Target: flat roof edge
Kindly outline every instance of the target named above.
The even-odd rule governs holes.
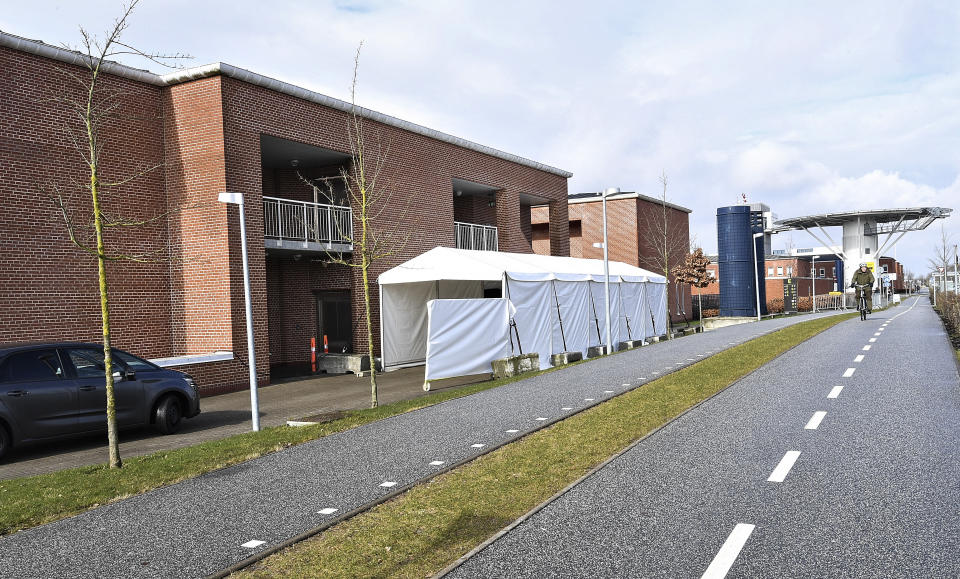
[[[668,207],[687,213],[692,213],[691,209],[669,202],[664,202],[658,199],[634,192],[626,192],[618,194],[607,196],[607,200],[632,199],[641,199],[652,203],[659,204],[663,203]],[[602,201],[599,193],[594,197],[568,197],[568,204],[575,204],[593,202],[598,202]],[[576,194],[580,196],[585,194]]]
[[[184,69],[161,75],[113,62],[105,62],[102,70],[110,74],[157,86],[168,86],[221,74],[241,81],[349,113],[354,110],[353,104],[222,62]],[[574,174],[564,170],[439,131],[359,106],[355,109],[364,118],[418,134],[480,153],[566,178],[571,178]],[[79,66],[85,66],[85,57],[80,53],[0,31],[0,45],[16,50]]]

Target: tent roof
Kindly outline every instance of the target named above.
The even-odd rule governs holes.
[[[603,279],[603,260],[488,251],[467,250],[444,247],[437,247],[381,274],[377,279],[380,285],[446,280],[467,280],[500,281],[505,273],[512,279],[525,280],[544,280],[557,279],[570,280]],[[664,277],[643,269],[620,262],[609,261],[610,277],[619,277],[629,281],[649,281],[665,283]]]

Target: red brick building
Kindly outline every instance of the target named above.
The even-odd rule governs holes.
[[[661,256],[664,251],[655,249],[654,244],[662,242],[655,232],[662,230],[663,206],[660,200],[631,192],[623,192],[607,197],[607,221],[609,248],[609,259],[640,267],[662,275],[663,269]],[[569,195],[570,257],[603,259],[603,249],[593,244],[603,242],[603,218],[602,201],[598,192]],[[666,202],[666,212],[670,269],[683,262],[689,252],[689,209]],[[532,243],[534,252],[547,255],[550,251],[550,207],[543,206],[532,208]],[[690,299],[690,287],[671,283],[669,291],[671,319],[676,322],[691,316]]]
[[[780,254],[767,255],[765,259],[766,275],[764,280],[769,309],[773,300],[784,298],[784,280],[793,278],[797,288],[797,297],[802,298],[810,298],[812,294],[812,286],[815,280],[816,294],[821,296],[836,290],[843,291],[842,282],[838,286],[836,272],[836,256],[823,253],[823,258],[815,261],[809,256],[792,256]],[[877,277],[886,272],[898,272],[897,280],[891,282],[895,292],[905,291],[902,264],[890,257],[881,257],[879,268],[874,272]],[[719,281],[720,274],[715,256],[711,256],[712,263],[708,268],[709,274]],[[719,283],[714,283],[699,291],[704,295],[719,295]],[[811,270],[815,266],[815,274],[811,276]],[[694,290],[695,296],[698,290]]]
[[[171,257],[158,263],[112,262],[109,269],[115,345],[193,373],[206,393],[246,387],[247,376],[243,284],[237,208],[216,202],[219,192],[241,192],[245,197],[258,369],[263,384],[280,365],[308,363],[310,339],[329,334],[333,348],[362,351],[366,346],[365,332],[359,331],[363,302],[357,269],[331,263],[328,251],[351,259],[353,249],[343,234],[357,226],[342,187],[335,186],[331,194],[302,180],[335,175],[351,168],[350,104],[219,62],[162,76],[119,65],[107,66],[103,87],[124,92],[119,116],[106,127],[101,172],[108,179],[130,174],[143,167],[163,166],[121,187],[106,202],[115,214],[141,219],[162,215],[144,228],[129,228],[113,235],[110,243]],[[0,196],[5,201],[0,224],[0,342],[39,340],[97,340],[101,333],[95,259],[71,245],[64,223],[48,193],[84,179],[86,168],[63,127],[74,122],[68,110],[49,99],[78,91],[65,73],[84,75],[77,54],[0,32],[0,79],[4,113],[0,118]],[[380,177],[393,194],[376,227],[381,236],[403,232],[409,238],[401,250],[374,265],[372,277],[437,245],[532,252],[531,206],[547,205],[546,252],[568,256],[567,172],[362,108],[366,139],[390,144]],[[89,194],[70,197],[71,206],[89,215]],[[374,285],[373,320],[379,319]]]

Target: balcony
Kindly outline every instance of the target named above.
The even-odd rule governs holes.
[[[336,252],[352,252],[352,211],[350,207],[337,206],[270,197],[264,196],[263,201],[264,227],[264,246],[269,249],[275,249],[295,251]]]
[[[456,248],[463,249],[493,251],[498,251],[498,229],[494,226],[481,225],[459,222],[454,222],[455,230]]]

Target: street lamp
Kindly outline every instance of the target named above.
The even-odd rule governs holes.
[[[812,287],[812,313],[816,313],[816,291],[815,287],[816,277],[816,259],[822,256],[818,255],[812,255],[812,269],[811,273]]]
[[[604,283],[605,295],[605,312],[606,322],[605,326],[606,338],[606,354],[612,353],[611,334],[610,307],[609,276],[608,242],[607,227],[606,200],[607,196],[619,193],[620,188],[607,188],[602,194],[603,234]]]
[[[242,257],[244,280],[246,324],[248,354],[252,421],[252,431],[260,431],[257,385],[257,375],[256,371],[251,299],[249,270],[245,226],[244,200],[242,193],[225,193],[219,193],[219,202],[238,205],[239,209]]]
[[[752,245],[753,249],[755,280],[756,302],[756,307],[757,321],[761,321],[760,298],[759,285],[758,262],[756,247],[757,243],[756,242],[757,239],[764,236],[764,232],[762,232],[752,234]]]

